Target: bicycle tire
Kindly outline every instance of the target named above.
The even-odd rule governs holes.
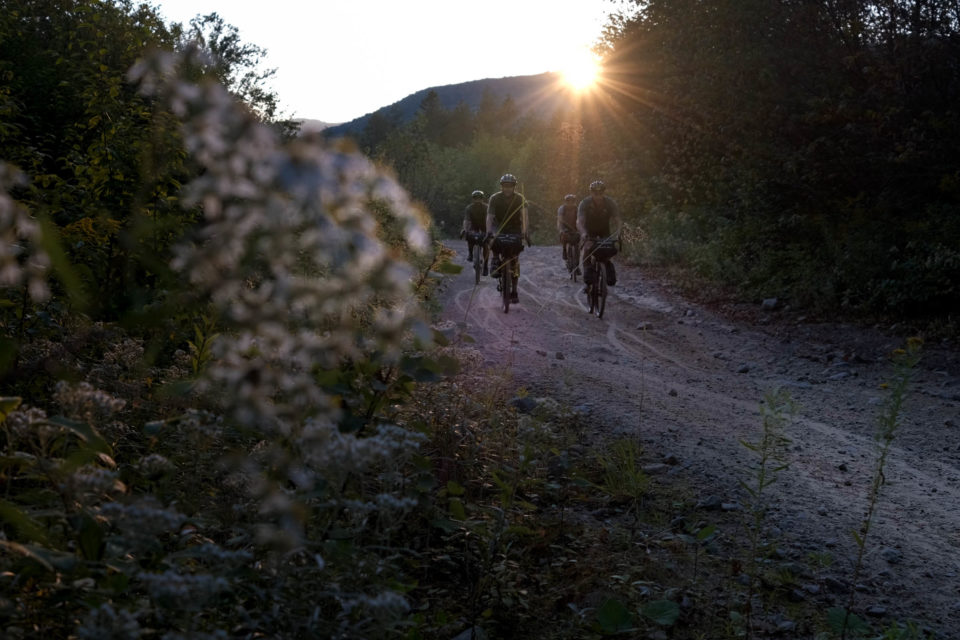
[[[509,308],[511,300],[512,274],[512,268],[511,259],[504,259],[501,263],[500,267],[501,271],[500,276],[502,303],[502,307],[505,314],[509,312]]]
[[[577,245],[569,244],[567,246],[567,259],[566,266],[568,270],[571,281],[575,282],[577,281],[576,270],[579,265],[579,258],[576,246]]]
[[[481,280],[482,264],[482,250],[481,245],[478,244],[475,248],[476,253],[474,257],[475,285],[479,285]]]
[[[589,303],[589,313],[594,314],[598,306],[598,286],[595,278],[593,282],[587,282],[590,288],[588,297]],[[599,269],[599,265],[595,261],[593,262],[594,268],[594,274],[598,273]]]
[[[596,285],[597,297],[597,303],[596,314],[599,319],[602,319],[605,308],[607,296],[607,283],[606,279],[607,265],[604,261],[598,261],[596,273],[597,272],[598,277]]]

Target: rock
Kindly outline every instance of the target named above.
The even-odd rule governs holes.
[[[559,360],[564,360],[565,358],[564,354],[561,352],[557,352],[555,356],[556,359]]]
[[[742,374],[748,373],[750,371],[750,367],[748,365],[744,364],[737,369],[737,373]]]
[[[879,605],[875,605],[870,607],[866,610],[866,614],[873,617],[881,617],[885,615],[887,611],[886,607]]]
[[[536,352],[539,355],[544,357],[548,354],[545,351],[537,349]]]
[[[510,401],[510,405],[512,406],[521,413],[528,414],[533,412],[537,406],[536,400],[528,396],[523,397],[515,397]]]
[[[880,554],[882,558],[891,564],[897,564],[903,560],[903,556],[902,552],[896,549],[888,547],[881,550]]]
[[[679,458],[674,454],[668,454],[663,457],[662,462],[669,465],[675,465],[679,464]]]
[[[488,635],[482,628],[476,627],[472,627],[465,630],[453,638],[451,640],[488,640]]]
[[[728,512],[733,511],[738,511],[742,509],[741,505],[735,502],[731,502],[727,503],[722,503],[720,507],[722,511]]]
[[[696,505],[697,508],[708,510],[720,510],[723,504],[719,496],[711,495],[699,501]]]
[[[826,576],[821,580],[826,588],[833,593],[842,594],[849,593],[850,587],[849,583],[832,576]]]
[[[669,470],[669,466],[665,464],[657,463],[652,463],[650,464],[644,465],[641,467],[642,471],[648,475],[656,475],[664,473]]]
[[[771,298],[767,298],[762,301],[761,306],[763,309],[770,310],[777,308],[779,301],[775,296]]]
[[[776,630],[779,633],[791,633],[795,631],[797,626],[795,622],[790,620],[786,620],[781,622],[777,625]]]
[[[672,397],[676,397],[678,396],[678,392],[676,389],[672,389],[667,393]]]
[[[653,326],[651,322],[649,322],[644,321],[639,323],[636,327],[637,330],[647,331],[652,330]]]

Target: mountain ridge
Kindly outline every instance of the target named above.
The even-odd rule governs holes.
[[[452,109],[462,102],[475,111],[488,91],[499,104],[509,96],[514,102],[520,116],[530,114],[549,115],[569,103],[572,94],[564,85],[560,74],[556,72],[545,72],[541,74],[482,79],[421,89],[400,100],[347,122],[329,126],[324,129],[324,134],[331,137],[355,136],[361,133],[369,120],[377,113],[394,117],[402,124],[414,117],[423,101],[431,91],[436,93],[442,106],[446,109]]]

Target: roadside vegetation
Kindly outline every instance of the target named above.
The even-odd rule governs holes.
[[[678,129],[658,160],[612,144],[587,144],[575,171],[550,172],[552,154],[524,132],[561,130],[590,143],[610,120],[543,123],[490,119],[518,131],[477,133],[463,148],[434,139],[436,107],[358,153],[348,145],[300,138],[278,116],[257,47],[244,46],[219,16],[202,17],[189,27],[164,25],[148,7],[127,2],[20,1],[6,2],[0,16],[0,520],[0,625],[8,638],[591,638],[623,633],[676,638],[765,637],[778,632],[810,637],[920,637],[913,627],[872,628],[847,612],[856,602],[796,597],[798,579],[816,582],[822,556],[803,567],[780,562],[764,530],[763,489],[788,469],[777,448],[790,429],[783,396],[769,395],[759,441],[747,443],[759,456],[748,515],[718,511],[713,521],[671,475],[651,475],[642,447],[630,439],[608,441],[574,408],[518,391],[508,363],[488,371],[468,334],[430,322],[438,282],[454,268],[438,238],[465,194],[511,167],[530,176],[526,189],[545,203],[599,171],[619,189],[636,233],[649,233],[670,215],[693,221],[710,240],[674,255],[679,264],[741,236],[712,235],[735,212],[751,212],[747,247],[766,247],[765,176],[743,184],[743,208],[730,209],[730,194],[693,188],[694,161],[705,151],[704,125],[682,153]],[[614,58],[647,28],[671,23],[649,2],[638,15],[611,28],[607,45]],[[918,345],[913,342],[899,363],[880,443],[890,444]],[[939,231],[941,260],[911,262],[906,273],[937,279],[954,270],[948,223]],[[957,196],[950,181],[915,212],[927,234]],[[880,488],[886,448],[882,447],[859,543],[863,549]],[[414,177],[430,175],[450,200],[432,199]],[[680,228],[651,239],[648,258],[673,241]],[[423,170],[426,160],[462,170],[453,176]],[[652,169],[668,157],[676,172],[655,176]],[[722,201],[726,214],[708,222],[705,212]],[[955,291],[939,289],[937,301],[953,305]],[[658,205],[650,195],[678,180]],[[948,118],[937,141],[956,134]],[[889,291],[924,291],[899,282]],[[422,149],[416,160],[397,154]]]

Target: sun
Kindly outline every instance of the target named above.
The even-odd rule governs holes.
[[[583,49],[579,51],[572,52],[561,68],[561,72],[565,83],[573,90],[579,92],[586,90],[594,84],[600,71],[599,63],[595,55],[588,49]]]

